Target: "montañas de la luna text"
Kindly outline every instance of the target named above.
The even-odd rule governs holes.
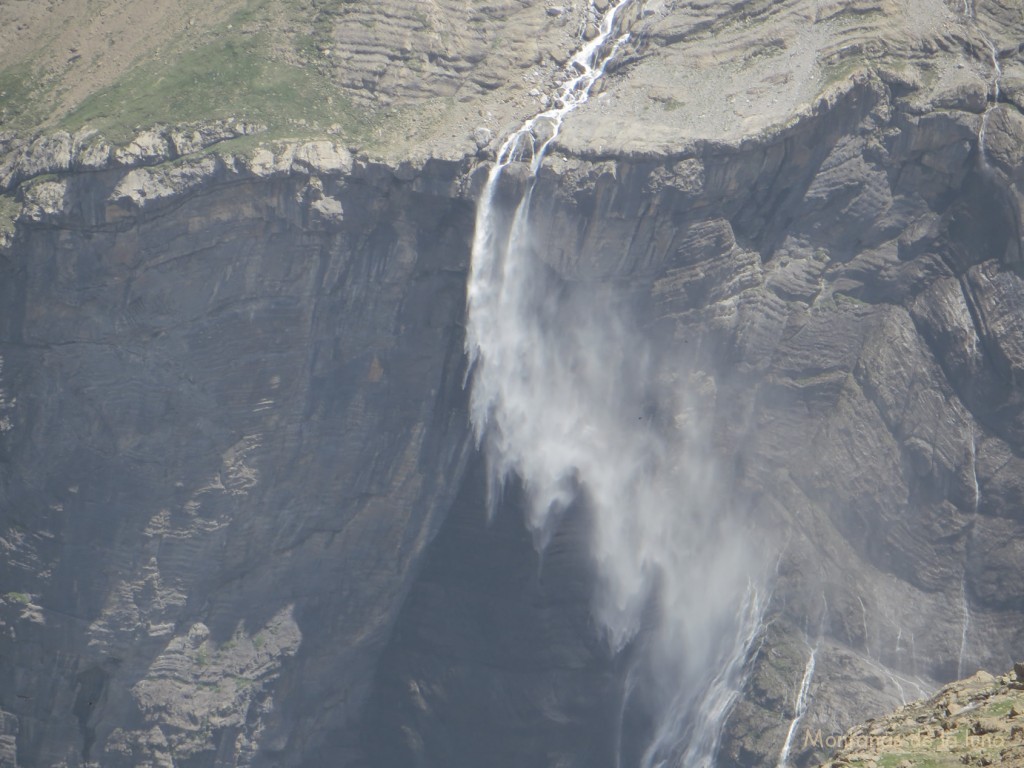
[[[804,732],[803,749],[813,747],[832,750],[852,748],[858,750],[877,753],[918,749],[945,751],[968,748],[973,749],[997,748],[1007,746],[1013,739],[1004,733],[973,734],[965,729],[935,733],[887,734],[874,736],[866,734],[846,735],[830,734],[824,735],[822,729],[815,731],[808,730]]]

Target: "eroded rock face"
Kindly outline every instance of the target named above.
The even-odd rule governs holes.
[[[535,192],[534,235],[555,279],[569,292],[619,285],[661,361],[658,377],[669,380],[681,366],[695,372],[714,416],[717,451],[736,488],[736,502],[750,505],[767,545],[779,553],[771,620],[722,747],[725,764],[762,765],[777,760],[790,725],[809,654],[817,657],[801,727],[842,733],[859,715],[921,696],[960,672],[1006,658],[1019,642],[1023,605],[1008,575],[1019,570],[1018,473],[1011,469],[1021,446],[1015,375],[1019,343],[1017,233],[1004,182],[979,163],[976,140],[980,117],[969,109],[913,114],[879,81],[863,80],[821,113],[771,142],[737,148],[709,147],[693,156],[648,162],[554,158]],[[440,607],[465,588],[464,575],[428,566],[401,617],[379,677],[372,727],[389,734],[388,764],[448,765],[452,741],[463,744],[465,760],[482,760],[483,744],[523,748],[522,700],[543,712],[544,743],[567,765],[585,765],[595,757],[557,751],[586,722],[590,741],[622,731],[622,711],[602,711],[563,692],[542,694],[511,659],[474,660],[494,648]],[[571,691],[599,689],[612,667],[577,637],[563,640],[574,670],[592,669]],[[537,588],[537,620],[552,630],[556,625],[544,612],[543,581],[511,572],[495,591]],[[455,723],[472,711],[474,741],[459,742]],[[798,737],[789,759],[804,762],[820,751]],[[558,659],[532,658],[551,680],[565,673]],[[637,740],[645,727],[640,713],[624,730]],[[464,679],[475,663],[483,683]]]
[[[250,131],[227,125],[144,130],[124,148],[85,133],[5,142],[0,184],[17,192],[17,228],[2,233],[0,324],[0,764],[9,765],[485,765],[603,765],[641,749],[649,722],[620,706],[626,657],[609,658],[590,621],[585,509],[570,517],[542,559],[518,525],[515,495],[490,526],[464,405],[463,294],[481,169],[472,160],[371,162],[334,141],[266,145],[237,156],[196,151]],[[822,5],[811,20],[799,3],[672,10],[653,2],[645,23],[655,46],[576,116],[541,173],[533,222],[554,281],[574,292],[615,289],[658,351],[663,380],[685,367],[716,425],[714,450],[778,560],[771,618],[722,746],[725,764],[774,764],[787,734],[810,652],[817,658],[802,727],[835,732],[981,664],[996,668],[1019,649],[1024,607],[1020,584],[1022,420],[1018,381],[1024,355],[1018,181],[1023,173],[1012,61],[1005,61],[1006,101],[992,108],[980,30],[998,40],[1001,32],[984,13],[969,33],[946,7],[910,36],[885,27],[896,11],[884,4]],[[484,98],[501,72],[473,66],[492,29],[445,54],[446,4],[431,4],[424,19],[407,12],[347,71],[379,99]],[[817,24],[813,44],[843,60],[827,31],[839,24],[863,45],[884,27],[889,52],[914,66],[850,74],[761,115],[782,80],[746,83],[748,48],[778,68],[787,51],[812,68],[820,48],[791,50],[801,22]],[[655,85],[669,68],[705,62],[714,37],[736,64],[708,81],[750,101],[724,106],[708,121]],[[511,2],[495,12],[527,32],[555,18],[561,31],[536,40],[546,46],[583,17],[581,8]],[[498,118],[475,115],[460,140],[485,153]],[[538,48],[516,64],[541,84],[559,57]],[[333,35],[363,27],[358,3],[334,20]],[[434,75],[412,85],[398,75],[424,56]],[[917,71],[935,54],[939,83],[926,89]],[[639,120],[644,99],[662,106],[651,124]],[[798,738],[791,759],[806,762],[817,753]],[[736,133],[708,139],[726,117]]]
[[[359,753],[355,729],[374,666],[421,554],[447,510],[469,446],[462,399],[461,323],[470,203],[418,187],[450,188],[458,167],[434,166],[423,180],[399,182],[387,168],[361,166],[323,146],[301,146],[264,159],[205,158],[181,167],[72,175],[27,192],[23,227],[3,266],[3,549],[3,727],[18,765],[162,765],[312,761],[326,742],[342,765]]]

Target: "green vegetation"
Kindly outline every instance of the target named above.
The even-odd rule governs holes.
[[[213,41],[167,64],[148,62],[133,69],[116,84],[89,97],[63,120],[64,127],[74,131],[86,125],[100,130],[109,139],[116,142],[129,140],[136,127],[161,123],[176,124],[233,117],[262,123],[272,128],[323,127],[338,123],[346,135],[361,135],[369,128],[365,119],[313,66],[302,67],[265,56],[271,42],[267,33],[258,33],[248,37],[230,36]]]
[[[823,91],[836,84],[846,80],[855,72],[866,67],[868,62],[863,58],[858,56],[851,56],[832,63],[825,64],[822,69],[822,85],[821,90]]]
[[[741,58],[740,65],[741,69],[747,69],[751,67],[760,65],[765,61],[785,54],[787,49],[785,43],[781,40],[774,40],[764,41],[761,45],[752,45]]]
[[[877,762],[878,768],[898,768],[902,765],[908,765],[914,768],[945,768],[966,763],[965,755],[971,755],[975,758],[982,759],[982,766],[997,761],[998,754],[1005,745],[1005,733],[1001,735],[974,735],[966,725],[954,730],[944,731],[939,737],[919,739],[915,734],[905,734],[904,750],[880,753]],[[1003,715],[1009,713],[1010,706],[1001,706],[995,709]],[[1000,704],[1011,704],[1011,702],[1000,702]]]
[[[986,707],[980,714],[984,717],[1000,717],[1008,715],[1014,708],[1016,703],[1012,698],[1007,698],[995,702]]]
[[[883,73],[882,79],[907,78],[912,82],[916,72],[906,62],[892,57],[886,54],[876,54],[868,52],[859,52],[821,65],[821,87],[819,95],[834,85],[847,80],[850,76],[859,71],[872,71],[876,74]],[[936,77],[932,68],[926,65],[923,69],[925,84],[933,83]]]
[[[53,68],[38,56],[0,70],[0,128],[20,131],[93,128],[114,144],[125,144],[141,129],[159,125],[179,125],[232,118],[265,126],[264,138],[323,136],[327,131],[364,143],[375,134],[378,119],[365,109],[356,107],[332,79],[333,30],[338,16],[347,12],[347,6],[304,0],[245,0],[231,17],[211,27],[198,26],[155,43],[152,50],[129,65],[112,84],[94,91],[76,104],[62,102],[62,94],[69,92],[68,71]]]
[[[0,196],[0,233],[9,233],[14,231],[16,218],[21,210],[21,204],[15,200],[12,196]]]
[[[828,21],[840,24],[844,26],[856,25],[860,26],[871,20],[877,21],[885,19],[885,12],[878,8],[859,8],[852,4],[848,6],[841,6],[838,10],[827,17]]]
[[[837,308],[839,308],[845,304],[852,307],[869,306],[869,303],[861,299],[848,294],[835,292],[832,296]]]
[[[4,595],[5,602],[23,605],[27,605],[31,603],[31,597],[29,594],[22,592],[9,592]]]
[[[914,757],[910,753],[900,752],[883,754],[879,756],[878,764],[878,768],[897,768],[898,765],[905,760],[910,760]]]
[[[659,102],[663,110],[669,112],[675,111],[684,106],[684,103],[672,97],[665,98],[655,98],[655,101]]]
[[[16,127],[36,119],[35,110],[39,107],[35,95],[37,79],[28,64],[23,63],[0,70],[0,127]]]
[[[877,768],[896,768],[906,761],[910,763],[916,768],[940,768],[951,765],[958,765],[959,761],[951,755],[948,760],[942,760],[932,755],[916,753],[888,753],[880,755]]]

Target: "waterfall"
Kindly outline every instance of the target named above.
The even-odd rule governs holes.
[[[979,156],[982,169],[989,169],[986,154],[985,143],[988,117],[990,112],[999,103],[1002,72],[998,51],[992,39],[982,32],[981,34],[989,50],[993,73],[988,96],[988,103],[983,113],[978,133]],[[972,21],[976,19],[975,0],[962,0],[963,13],[965,18]]]
[[[794,709],[794,717],[791,723],[777,764],[777,768],[787,768],[789,756],[792,747],[792,743],[798,727],[807,709],[808,704],[810,687],[813,679],[818,645],[816,644],[813,648],[808,645],[810,651],[803,675]]]
[[[643,768],[667,765],[706,766],[714,763],[722,727],[744,682],[751,651],[760,633],[767,598],[759,586],[757,549],[748,545],[738,510],[731,508],[710,451],[708,410],[685,383],[689,375],[631,325],[609,285],[589,289],[563,281],[545,261],[545,245],[530,227],[531,201],[544,156],[569,113],[587,100],[592,86],[628,38],[620,16],[635,0],[623,0],[604,11],[597,35],[570,59],[565,78],[549,101],[553,106],[529,119],[502,143],[479,198],[467,295],[466,346],[471,384],[470,413],[477,440],[487,459],[489,507],[493,515],[507,479],[516,477],[525,491],[527,524],[539,548],[543,548],[565,513],[586,514],[590,523],[590,552],[596,576],[592,612],[612,654],[633,647],[636,662],[624,687],[622,707],[639,706],[651,722],[649,740],[633,750]],[[524,170],[518,203],[509,204],[501,175],[514,162]]]
[[[982,115],[978,136],[979,155],[982,168],[989,168],[987,159],[985,143],[988,119],[991,112],[999,103],[1002,73],[998,50],[992,40],[986,35],[982,35],[989,49],[993,73],[989,96],[989,101]]]
[[[859,594],[857,599],[861,609],[862,625],[864,637],[864,649],[865,655],[869,658],[871,658],[866,607],[862,598]]]
[[[961,642],[958,660],[957,675],[957,679],[963,679],[965,664],[969,641],[970,621],[970,611],[967,591],[966,590],[966,572],[962,575],[961,587],[962,621]]]
[[[977,471],[977,438],[975,428],[972,421],[971,426],[971,469],[973,489],[973,501],[972,510],[974,514],[978,513],[980,498],[980,489]]]
[[[993,104],[998,103],[1000,96],[1000,92],[1002,72],[998,49],[992,40],[986,36],[985,40],[990,50],[991,61],[993,69],[992,92],[992,100]]]

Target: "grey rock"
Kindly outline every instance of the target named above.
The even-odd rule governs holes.
[[[1003,106],[997,106],[991,112],[986,122],[986,145],[987,155],[995,165],[1008,174],[1018,173],[1024,158],[1024,117],[1015,109],[1009,109]]]
[[[65,181],[40,181],[28,187],[24,193],[24,201],[21,215],[34,222],[59,221],[65,210],[67,186]]]
[[[297,170],[308,169],[314,173],[325,174],[344,175],[351,171],[353,159],[351,155],[346,149],[328,141],[317,141],[302,144],[296,147],[292,159],[293,168]]]
[[[329,197],[323,197],[311,203],[311,209],[315,211],[326,220],[336,223],[342,221],[344,217],[343,207],[340,201],[335,198]]]
[[[20,552],[2,564],[4,589],[31,596],[0,607],[4,668],[29,673],[3,692],[3,710],[45,723],[40,743],[18,736],[19,764],[45,754],[55,761],[87,758],[109,764],[167,763],[175,755],[206,762],[226,736],[233,757],[246,764],[287,749],[299,760],[337,733],[337,749],[356,732],[374,667],[419,557],[436,531],[453,492],[444,479],[458,475],[471,441],[458,393],[446,383],[461,380],[459,349],[469,204],[418,195],[384,169],[367,168],[367,178],[308,175],[313,166],[333,173],[347,157],[322,147],[287,149],[269,178],[210,157],[170,166],[102,171],[34,185],[38,220],[24,217],[4,282],[9,295],[24,295],[24,307],[67,302],[66,308],[3,335],[3,453],[20,465],[38,427],[39,439],[65,447],[52,454],[43,477],[46,515],[23,534],[25,517],[5,506],[0,545]],[[76,633],[82,643],[49,696],[38,687],[47,652],[40,640],[52,631]],[[68,377],[100,388],[76,414],[50,420],[44,381]],[[69,233],[77,265],[70,272],[53,259],[47,243],[55,227]],[[390,297],[371,309],[366,285],[386,283]],[[193,439],[175,449],[166,439],[186,423]],[[402,325],[412,334],[396,346],[387,329]],[[96,432],[98,410],[113,430],[106,439]],[[91,501],[103,487],[119,490],[103,505]],[[115,362],[126,350],[134,363],[137,376]],[[392,552],[379,575],[368,577],[384,551]],[[336,245],[310,252],[310,236]],[[279,484],[280,472],[294,477],[294,492]],[[336,596],[324,602],[322,588],[329,583]],[[456,169],[437,167],[438,182]],[[309,431],[306,412],[321,426]]]
[[[987,105],[990,87],[990,83],[977,76],[968,78],[947,87],[936,95],[933,101],[935,108],[961,110],[981,114]]]
[[[113,155],[116,162],[124,166],[130,166],[142,164],[159,162],[169,157],[171,145],[168,137],[163,130],[145,130],[136,135],[126,146],[115,148]]]
[[[473,140],[476,145],[478,150],[482,150],[488,146],[493,140],[493,131],[486,127],[477,127],[473,132]]]

